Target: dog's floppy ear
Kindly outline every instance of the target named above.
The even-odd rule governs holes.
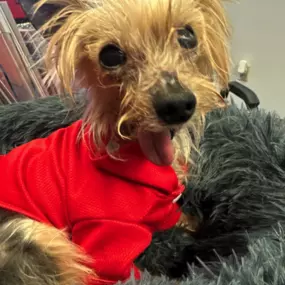
[[[35,8],[35,4],[39,1],[35,0],[19,0],[19,2],[27,17],[32,24],[37,30],[41,28],[45,22],[46,23],[55,13],[57,13],[62,7],[56,4],[45,4],[39,8],[37,12],[35,13],[34,14]],[[56,27],[55,27],[52,32],[52,33],[56,31]]]

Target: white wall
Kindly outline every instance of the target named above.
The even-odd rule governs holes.
[[[248,60],[251,66],[247,85],[253,89],[258,95],[260,99],[262,108],[277,111],[281,116],[285,116],[285,0],[240,0],[240,4],[232,3],[226,5],[233,28],[232,53],[234,63],[236,64],[242,59]],[[233,80],[237,77],[233,74]]]

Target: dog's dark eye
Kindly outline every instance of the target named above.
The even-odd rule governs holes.
[[[126,60],[127,60],[126,55],[119,47],[113,44],[109,44],[105,46],[104,46],[100,52],[99,57],[100,63],[104,68],[109,69],[115,69],[119,67],[124,64],[125,64]]]
[[[194,31],[191,26],[186,26],[186,27],[178,29],[177,31],[178,37],[178,41],[181,47],[187,49],[192,49],[196,47],[198,43],[197,38]]]

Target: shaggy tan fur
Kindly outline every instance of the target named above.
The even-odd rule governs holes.
[[[27,218],[20,217],[16,217],[4,223],[0,227],[0,232],[10,233],[5,240],[3,240],[0,247],[0,251],[2,255],[5,255],[10,250],[6,247],[10,244],[9,240],[13,239],[15,234],[24,237],[18,242],[25,244],[37,244],[45,254],[53,258],[53,262],[56,264],[58,271],[52,274],[44,276],[45,284],[76,285],[85,285],[87,278],[97,277],[88,267],[83,265],[91,261],[83,252],[69,240],[65,232]],[[24,270],[22,270],[22,278],[26,283],[27,285],[32,283],[36,276],[32,273],[34,271],[29,262],[21,265]],[[5,256],[2,256],[1,260],[5,259]],[[31,272],[28,276],[26,272]],[[24,263],[26,259],[22,259]]]
[[[197,99],[197,106],[195,114],[189,122],[182,126],[176,126],[176,135],[174,140],[176,152],[176,158],[173,166],[182,180],[186,173],[180,169],[181,165],[189,164],[191,149],[197,146],[203,130],[203,119],[206,113],[214,108],[223,106],[224,103],[219,94],[221,88],[227,87],[229,76],[229,57],[228,48],[229,28],[221,0],[96,0],[41,0],[37,5],[37,9],[47,3],[61,4],[64,8],[44,25],[42,30],[46,32],[54,26],[60,26],[59,30],[50,38],[45,58],[48,68],[56,71],[65,89],[72,95],[75,80],[80,80],[82,86],[89,89],[91,101],[85,117],[86,124],[91,125],[91,135],[94,139],[97,149],[107,148],[112,155],[114,145],[122,144],[122,140],[135,139],[138,128],[153,131],[160,131],[165,128],[157,118],[151,103],[150,89],[161,80],[161,71],[174,72],[183,86],[192,90]],[[99,65],[98,58],[100,50],[108,43],[114,43],[121,47],[128,55],[127,64],[113,71],[106,71]],[[183,50],[178,44],[176,36],[176,30],[189,24],[194,30],[198,38],[198,47],[193,50]],[[111,136],[113,141],[106,147],[102,140],[107,134]],[[187,128],[190,128],[195,139],[191,141]]]
[[[49,38],[45,59],[51,77],[58,76],[64,89],[72,95],[75,83],[88,89],[90,102],[84,118],[85,126],[90,126],[90,137],[94,140],[97,150],[106,149],[111,155],[127,140],[136,140],[138,130],[159,132],[169,127],[160,123],[153,106],[151,88],[162,83],[161,72],[166,71],[176,75],[181,85],[195,93],[197,101],[195,113],[186,124],[171,126],[176,131],[174,139],[175,151],[175,158],[173,166],[181,180],[188,180],[185,165],[191,166],[191,151],[197,148],[203,131],[205,114],[214,108],[221,107],[225,104],[220,95],[220,90],[228,85],[230,64],[228,47],[229,27],[221,0],[41,0],[37,5],[36,10],[45,4],[57,3],[63,8],[41,28],[46,35],[54,25],[60,28]],[[92,272],[83,265],[87,262],[84,255],[69,241],[63,232],[27,219],[15,218],[3,224],[4,232],[22,233],[24,237],[23,242],[28,241],[40,246],[44,252],[53,257],[61,275],[54,275],[46,285],[80,285]],[[109,43],[118,45],[127,54],[127,63],[117,69],[110,71],[102,68],[99,62],[99,54],[102,48]],[[198,39],[198,46],[193,49],[182,49],[177,40],[177,30],[188,25],[192,27]],[[194,232],[197,225],[195,218],[182,216],[180,224]],[[107,135],[112,137],[107,146],[102,142]],[[30,285],[27,277],[21,284]]]

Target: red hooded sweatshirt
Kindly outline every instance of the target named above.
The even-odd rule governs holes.
[[[67,228],[73,241],[84,249],[94,260],[92,265],[99,278],[94,284],[110,284],[129,278],[132,270],[138,275],[138,270],[134,267],[133,262],[146,248],[150,244],[153,232],[170,228],[176,224],[180,216],[179,208],[173,201],[183,190],[172,167],[163,167],[155,165],[144,157],[137,143],[131,143],[122,147],[119,155],[125,160],[116,160],[107,155],[94,155],[86,141],[78,139],[78,134],[81,128],[82,122],[78,121],[68,127],[60,129],[45,138],[37,139],[16,148],[6,155],[0,156],[0,207],[14,211],[41,222],[53,225],[59,229]]]

